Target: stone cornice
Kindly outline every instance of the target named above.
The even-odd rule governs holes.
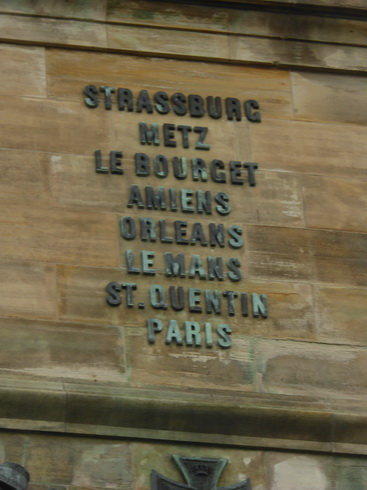
[[[201,393],[195,391],[185,392],[153,390],[51,383],[15,381],[3,382],[0,388],[1,403],[0,408],[0,424],[3,429],[40,431],[122,438],[149,439],[246,447],[286,449],[332,453],[367,454],[366,435],[366,418],[362,402],[350,400],[346,402],[317,400],[310,397],[294,397],[282,395],[246,394]]]
[[[258,65],[302,69],[322,70],[355,73],[365,73],[367,69],[366,44],[366,23],[362,20],[336,18],[321,19],[317,16],[253,10],[224,12],[224,18],[216,23],[211,21],[216,16],[215,8],[197,10],[195,14],[199,20],[193,25],[190,15],[191,9],[187,6],[177,13],[179,19],[173,23],[170,18],[159,17],[137,22],[134,15],[124,17],[121,12],[111,14],[107,20],[83,20],[45,16],[36,17],[28,14],[6,13],[0,9],[0,42],[37,46],[99,51],[103,52],[227,63]]]
[[[213,5],[230,5],[257,6],[265,8],[287,8],[303,10],[303,11],[310,10],[327,12],[332,15],[341,14],[342,12],[351,14],[359,12],[367,12],[367,4],[362,0],[215,0],[210,3]],[[206,3],[204,2],[196,2],[188,0],[182,0],[178,2],[170,2],[173,3]]]

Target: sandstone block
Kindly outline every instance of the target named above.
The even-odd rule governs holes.
[[[3,69],[3,73],[1,83],[1,93],[4,94],[40,97],[46,97],[46,77],[45,54],[44,48],[40,47],[17,46],[2,44],[0,48],[0,62]]]
[[[54,318],[56,313],[56,304],[55,269],[53,265],[19,260],[15,262],[2,260],[0,264],[1,273],[0,290],[0,311],[2,316],[12,316],[50,318]]]
[[[0,319],[1,345],[1,353],[0,371],[28,377],[37,376],[51,379],[60,377],[70,380],[85,380],[93,383],[102,382],[119,382],[124,369],[123,350],[119,331],[113,328],[105,329],[92,326],[62,323],[22,320]],[[14,332],[16,332],[16,341],[14,341]]]
[[[0,221],[0,232],[3,237],[0,247],[1,255],[10,259],[73,263],[98,266],[117,265],[117,252],[116,221],[114,216],[102,213],[79,212],[54,208],[29,207],[25,210],[21,205],[8,205],[7,213]]]
[[[367,97],[365,91],[363,90],[365,79],[361,77],[344,75],[320,73],[299,73],[293,72],[291,76],[294,99],[295,118],[300,120],[342,122],[361,124],[366,124],[367,118],[366,114],[367,110]]]
[[[324,176],[304,176],[302,179],[305,208],[306,222],[308,227],[312,228],[331,229],[360,232],[367,232],[367,227],[365,218],[367,209],[367,198],[365,192],[366,182],[362,180],[346,179],[337,179]]]
[[[279,122],[275,125],[269,121],[264,122],[252,127],[252,137],[253,159],[260,164],[262,169],[268,169],[317,174],[332,176],[340,176],[352,178],[355,174],[362,179],[366,177],[366,172],[364,166],[364,157],[367,145],[364,136],[364,128],[354,125],[330,124],[322,124],[302,122]]]
[[[0,146],[6,148],[20,150],[43,151],[90,155],[96,149],[91,145],[91,141],[98,141],[101,148],[109,149],[108,128],[105,114],[92,113],[78,103],[54,101],[38,98],[0,96],[1,131]]]

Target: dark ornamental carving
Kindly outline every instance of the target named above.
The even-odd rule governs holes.
[[[7,462],[0,464],[0,489],[9,490],[26,490],[28,485],[29,479],[29,474],[27,470],[22,466],[18,464],[10,462]]]
[[[187,484],[178,483],[153,470],[152,473],[152,490],[176,490],[180,489],[191,490],[251,490],[251,484],[249,479],[233,485],[225,487],[216,487],[219,478],[228,461],[224,458],[217,459],[207,458],[196,458],[184,457],[173,455],[173,459],[185,478]]]

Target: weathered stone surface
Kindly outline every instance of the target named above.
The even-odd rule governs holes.
[[[136,387],[160,387],[160,389],[179,386],[188,389],[195,384],[196,388],[208,390],[214,389],[218,386],[226,386],[226,390],[252,391],[255,373],[251,351],[251,344],[245,341],[241,343],[242,353],[241,360],[237,359],[235,351],[231,350],[219,350],[217,346],[213,349],[208,349],[204,347],[191,347],[171,345],[168,350],[162,341],[152,346],[146,341],[146,329],[131,328],[127,334],[126,341],[128,355],[127,360],[132,369],[131,384]]]
[[[100,324],[121,324],[121,313],[119,308],[113,308],[108,306],[105,299],[107,294],[105,290],[106,286],[109,282],[120,278],[120,274],[116,274],[116,271],[105,268],[85,268],[63,266],[59,265],[58,270],[59,310],[60,319],[78,321]]]
[[[361,457],[355,457],[351,459],[347,457],[339,456],[341,457],[333,457],[333,476],[336,482],[342,487],[343,485],[346,490],[362,489],[366,485],[367,479],[367,472],[365,463],[365,459]]]
[[[127,490],[149,488],[149,465],[170,446],[160,441],[178,441],[175,450],[230,454],[237,464],[220,485],[231,485],[250,475],[255,489],[295,490],[329,490],[330,485],[362,490],[365,471],[356,470],[354,479],[344,467],[339,472],[319,455],[277,452],[273,458],[244,448],[259,447],[304,451],[366,453],[365,411],[367,244],[364,189],[366,145],[364,79],[351,74],[365,69],[365,23],[350,10],[344,20],[340,10],[311,18],[306,8],[264,13],[265,9],[250,11],[248,5],[229,9],[158,2],[63,2],[15,2],[1,4],[2,41],[18,43],[0,47],[4,82],[0,90],[1,197],[0,246],[2,278],[0,286],[0,412],[1,426],[11,431],[34,431],[31,437],[14,443],[4,455],[30,465],[35,475],[33,490],[107,488]],[[105,110],[103,97],[97,110],[85,107],[83,89],[87,85],[131,88],[135,104],[139,91],[193,94],[258,100],[262,124],[201,117],[118,112],[115,97],[111,111]],[[254,162],[259,164],[256,187],[177,179],[135,176],[133,158],[137,151],[159,154]],[[242,226],[245,245],[239,249],[218,246],[204,247],[122,239],[119,229],[120,217],[165,219],[171,227],[174,220]],[[127,196],[131,184],[228,192],[232,209],[229,215],[127,208]],[[189,311],[186,294],[189,288],[267,294],[269,311],[267,319],[242,316],[237,303],[232,317],[224,300],[221,314]],[[194,255],[240,259],[243,278],[237,282],[203,278],[165,277],[163,252],[186,253],[186,266]],[[208,126],[211,150],[203,153],[191,148],[141,145],[137,127],[140,121]],[[177,320],[182,332],[186,320],[200,323],[202,346],[168,344],[165,331],[156,335],[155,344],[148,344],[146,319],[161,319],[166,330],[169,320]],[[168,304],[166,309],[150,304],[148,291],[155,282],[166,294],[170,286],[185,287],[185,310],[180,312]],[[124,176],[95,174],[93,152],[100,148],[105,162],[111,149],[124,151]],[[111,281],[137,283],[134,308],[127,308],[124,291],[120,307],[106,305],[106,284]],[[128,273],[124,253],[128,247],[134,252],[134,265],[138,266],[142,251],[155,251],[155,275]],[[303,4],[277,1],[274,7],[351,5],[352,0],[303,0]],[[250,64],[339,70],[339,74],[300,72],[246,66]],[[217,324],[226,322],[232,330],[232,348],[222,350],[218,342]],[[121,438],[158,440],[132,455]],[[68,438],[39,439],[31,441],[35,431],[68,432]],[[203,332],[204,323],[212,323],[214,346],[207,345]],[[101,438],[72,438],[76,432]],[[108,25],[104,24],[107,3]]]
[[[49,262],[59,262],[100,266],[117,266],[117,252],[116,221],[114,216],[96,212],[92,213],[88,212],[80,213],[76,211],[33,207],[24,208],[18,205],[9,205],[7,209],[7,215],[0,218],[0,233],[3,238],[0,244],[0,254],[8,259],[29,260],[35,260]]]
[[[81,104],[47,100],[42,98],[33,98],[0,96],[0,111],[1,119],[0,126],[1,132],[0,143],[1,147],[25,150],[70,153],[89,155],[94,150],[91,146],[91,141],[98,141],[101,149],[108,149],[108,127],[105,114],[98,114],[87,110],[81,110]]]
[[[293,490],[295,481],[300,489],[326,490],[330,488],[328,483],[333,476],[333,468],[331,464],[331,460],[319,456],[311,455],[298,455],[290,453],[286,453],[278,454],[269,452],[264,454],[265,465],[269,469],[271,486],[275,490]]]
[[[1,351],[0,372],[13,373],[27,377],[34,376],[48,378],[56,378],[60,377],[71,380],[86,380],[94,383],[101,382],[108,383],[121,381],[121,376],[124,370],[123,348],[119,330],[114,328],[104,329],[88,325],[22,320],[0,318]],[[14,331],[18,332],[14,342]]]
[[[67,437],[48,438],[36,436],[30,440],[26,462],[29,471],[32,477],[32,483],[45,483],[49,485],[72,485],[78,488],[104,488],[131,489],[132,471],[132,465],[129,444],[125,442],[113,443],[106,441],[93,440],[92,444],[88,439],[76,438],[72,441]]]
[[[64,431],[65,427],[65,393],[60,382],[56,387],[54,385],[50,391],[44,380],[41,384],[36,382],[36,387],[32,385],[32,381],[27,381],[25,389],[24,382],[24,378],[19,384],[17,379],[9,376],[9,373],[6,373],[5,383],[2,378],[0,391],[2,402],[0,408],[0,414],[1,424],[4,429],[19,429],[37,431],[53,431],[57,432]]]
[[[328,124],[322,124],[306,122],[296,122],[280,121],[275,124],[265,120],[260,124],[251,126],[252,138],[253,160],[260,163],[262,169],[268,169],[346,177],[350,178],[357,174],[360,179],[366,178],[367,174],[364,162],[364,157],[367,150],[367,145],[364,128],[356,125]]]
[[[239,34],[252,35],[285,39],[325,42],[333,42],[339,44],[343,44],[366,45],[366,27],[365,22],[361,20],[331,17],[319,15],[309,15],[304,11],[302,15],[297,15],[297,11],[292,13],[274,9],[274,11],[258,10],[253,10],[247,5],[246,8],[233,10],[230,11],[229,22],[229,31]]]
[[[82,19],[105,20],[105,13],[106,5],[105,0],[88,0],[87,2],[84,0],[74,0],[70,2],[60,4],[57,0],[49,0],[45,2],[42,0],[2,0],[0,7],[0,12],[36,15],[55,17],[80,18]]]
[[[43,47],[34,47],[18,46],[2,44],[0,47],[0,61],[2,68],[2,77],[0,90],[1,94],[7,94],[11,95],[18,94],[25,96],[46,97],[46,80],[45,51]]]
[[[0,458],[2,462],[8,461],[17,462],[22,462],[23,458],[24,447],[23,446],[24,442],[24,438],[20,435],[16,434],[7,434],[3,432],[0,438]]]
[[[347,122],[361,124],[366,124],[367,120],[367,96],[364,90],[365,82],[365,77],[321,73],[299,73],[293,72],[291,75],[295,115],[296,119],[303,120],[338,122]]]
[[[50,197],[48,185],[48,157],[45,153],[21,151],[16,150],[0,149],[0,171],[1,175],[0,184],[0,200],[4,205],[15,204],[29,205],[37,201],[38,205],[42,204],[46,206],[50,204]]]
[[[94,209],[97,211],[117,211],[121,212],[126,209],[127,196],[126,195],[128,186],[127,177],[132,172],[128,172],[124,160],[123,163],[124,175],[100,174],[95,171],[95,158],[91,150],[91,156],[68,155],[62,154],[53,154],[48,156],[48,160],[50,171],[50,185],[52,197],[58,206],[63,206],[75,208]],[[109,165],[109,155],[103,154],[103,164]]]
[[[337,70],[347,70],[353,72],[363,72],[366,68],[366,64],[363,59],[365,50],[364,47],[344,46],[330,44],[320,44],[309,42],[248,37],[244,36],[231,36],[228,38],[229,44],[229,59],[234,62],[257,63],[270,64],[277,67],[281,66],[286,67],[292,66],[299,67],[332,69]]]
[[[149,488],[151,484],[151,471],[155,470],[179,483],[184,483],[183,476],[173,461],[172,454],[189,457],[204,458],[225,458],[229,461],[222,473],[218,484],[222,487],[232,486],[250,477],[253,487],[263,490],[270,487],[278,490],[293,490],[295,481],[300,490],[329,490],[331,481],[341,488],[348,490],[363,490],[367,480],[366,469],[366,458],[340,455],[302,454],[290,451],[282,451],[239,449],[223,446],[220,449],[206,445],[180,444],[176,442],[122,442],[115,437],[109,439],[85,438],[78,436],[70,437],[40,434],[36,435],[1,433],[1,439],[8,450],[17,446],[18,450],[13,456],[13,460],[32,467],[30,490],[43,490],[51,487],[56,489],[85,490],[95,488],[112,488],[128,490],[135,488]]]
[[[280,5],[284,4],[285,5],[290,4],[294,6],[315,7],[324,7],[332,9],[335,8],[351,8],[365,10],[367,7],[364,2],[364,0],[250,0],[250,3],[255,4],[260,4],[267,5],[271,4]],[[233,0],[237,3],[247,3],[248,0]],[[230,0],[223,0],[228,1]]]
[[[174,2],[158,2],[141,1],[137,2],[120,0],[107,0],[107,21],[117,23],[127,23],[145,25],[164,26],[169,27],[173,25],[177,28],[196,29],[214,31],[226,31],[228,27],[228,11],[222,8],[212,9],[208,10],[206,7],[198,5],[187,5],[183,4],[179,5]]]
[[[307,226],[311,228],[330,229],[367,232],[366,216],[367,210],[366,181],[362,180],[346,179],[339,179],[322,176],[304,176],[302,179],[306,221]]]
[[[2,34],[2,40],[6,42],[17,42],[22,41],[27,43],[47,45],[67,45],[77,47],[86,47],[91,46],[95,48],[104,48],[107,46],[106,31],[106,27],[101,23],[84,22],[75,20],[66,20],[57,18],[35,17],[20,15],[12,15],[0,14],[0,26]]]
[[[125,52],[137,51],[143,53],[155,56],[180,56],[190,59],[209,59],[216,60],[229,58],[228,51],[228,40],[226,36],[219,37],[211,33],[192,31],[189,37],[185,31],[160,29],[149,27],[121,25],[112,24],[106,26],[108,43],[108,48]]]
[[[367,289],[341,288],[331,288],[321,288],[316,291],[316,295],[319,314],[319,336],[325,341],[331,343],[357,343],[363,345],[366,343],[366,329],[367,301]]]
[[[273,227],[265,227],[247,226],[248,257],[250,261],[249,270],[251,278],[258,276],[275,278],[287,280],[292,279],[316,280],[323,282],[366,286],[367,282],[366,256],[365,251],[367,235],[355,233],[301,230]]]
[[[318,345],[308,345],[303,342],[284,342],[262,341],[257,344],[256,355],[257,361],[261,374],[261,380],[258,380],[263,390],[268,392],[292,395],[303,394],[318,396],[344,397],[347,393],[357,397],[364,397],[367,390],[366,380],[360,374],[366,367],[366,348],[360,348]],[[244,340],[244,348],[248,341]]]
[[[4,257],[0,264],[1,275],[0,273],[0,311],[2,316],[15,316],[28,317],[51,318],[55,317],[56,311],[55,267],[51,264],[47,264],[28,262],[21,260],[16,261],[4,260]]]
[[[304,224],[302,196],[300,190],[299,178],[296,174],[277,172],[269,172],[261,170],[261,163],[259,163],[259,169],[256,173],[256,186],[252,188],[248,187],[246,182],[245,187],[241,187],[237,190],[234,185],[228,192],[231,197],[231,203],[233,203],[233,211],[230,216],[232,220],[238,223],[259,223],[269,225],[282,225],[296,227],[302,227]]]

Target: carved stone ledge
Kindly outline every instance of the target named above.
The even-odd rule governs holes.
[[[197,392],[183,393],[172,391],[102,387],[68,384],[63,388],[56,384],[53,388],[50,382],[47,387],[32,381],[31,386],[20,386],[19,381],[12,386],[0,386],[0,396],[3,402],[0,406],[0,423],[3,428],[21,430],[33,430],[73,434],[84,434],[126,438],[147,439],[227,445],[242,447],[277,448],[334,453],[367,454],[367,428],[364,403],[358,400],[343,402],[338,400],[326,402],[308,397],[260,394],[205,394]]]

